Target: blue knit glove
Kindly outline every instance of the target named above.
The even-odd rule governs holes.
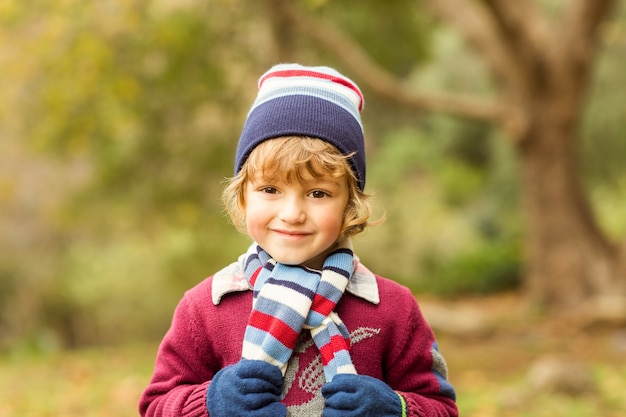
[[[395,392],[385,383],[375,378],[366,375],[338,374],[328,383],[322,386],[322,394],[325,399],[325,407],[321,417],[401,417],[403,413],[403,403],[399,395]]]
[[[242,359],[238,363],[225,367],[216,373],[207,390],[206,403],[210,417],[286,417],[286,406],[280,402],[283,382],[283,377],[279,368],[263,361]]]

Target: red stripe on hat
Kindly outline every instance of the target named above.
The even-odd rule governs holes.
[[[295,346],[300,333],[296,332],[288,325],[281,320],[275,317],[253,309],[249,321],[249,325],[264,331],[270,334],[283,344],[292,350]]]
[[[271,72],[262,77],[259,81],[258,85],[260,90],[263,83],[268,79],[278,77],[310,77],[328,80],[342,85],[349,88],[357,94],[359,98],[359,103],[358,110],[362,112],[364,98],[358,87],[347,79],[326,73],[309,70],[297,70],[283,70]]]

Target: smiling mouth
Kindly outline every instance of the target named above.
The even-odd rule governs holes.
[[[311,233],[301,231],[297,231],[279,230],[275,230],[273,231],[281,235],[298,237],[301,236],[306,236],[310,234]]]

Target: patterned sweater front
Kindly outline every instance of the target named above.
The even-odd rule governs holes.
[[[349,331],[351,340],[350,355],[358,373],[380,379],[404,397],[408,406],[407,415],[414,417],[458,417],[454,390],[447,380],[447,372],[445,362],[439,351],[432,331],[422,315],[414,297],[408,289],[390,280],[372,274],[359,264],[361,273],[358,284],[350,286],[335,309]],[[152,378],[141,397],[139,407],[143,417],[207,417],[206,390],[212,378],[219,370],[240,360],[244,335],[252,304],[252,292],[241,278],[238,263],[234,263],[222,272],[208,278],[187,292],[176,308],[171,326],[160,345]],[[321,357],[307,330],[302,333],[289,362],[283,388],[283,403],[287,406],[288,416],[307,417],[321,417],[324,401],[320,390],[325,381]]]

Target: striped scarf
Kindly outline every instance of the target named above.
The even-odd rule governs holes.
[[[252,244],[247,253],[244,270],[246,277],[253,289],[253,307],[245,333],[241,358],[261,360],[278,366],[284,375],[290,358],[303,328],[309,329],[313,340],[321,354],[326,380],[330,381],[336,374],[347,373],[356,374],[348,349],[350,344],[349,332],[337,314],[333,311],[343,294],[354,269],[353,254],[348,241],[347,245],[341,246],[326,258],[321,272],[300,266],[286,265],[277,262],[257,244]]]

